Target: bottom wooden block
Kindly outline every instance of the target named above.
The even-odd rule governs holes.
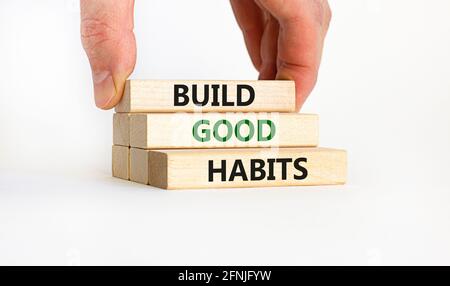
[[[160,188],[169,189],[214,188],[237,187],[295,186],[306,185],[318,185],[341,184],[346,183],[346,151],[337,149],[319,148],[243,148],[221,149],[189,149],[149,150],[130,148],[130,180]]]
[[[113,145],[112,148],[112,175],[119,178],[127,180],[131,179],[130,178],[130,148],[125,146],[121,146]]]
[[[149,184],[149,152],[152,151],[142,149],[134,148],[130,148],[130,180],[136,182],[144,184]]]

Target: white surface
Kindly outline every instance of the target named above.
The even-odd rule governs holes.
[[[348,149],[349,155],[349,182],[346,186],[324,187],[222,190],[167,192],[112,178],[110,174],[110,155],[112,114],[95,109],[91,91],[90,71],[79,40],[78,1],[1,1],[0,6],[0,63],[0,264],[60,264],[64,265],[121,264],[326,264],[450,264],[450,184],[448,178],[450,155],[450,69],[450,1],[424,1],[352,0],[331,2],[334,15],[326,46],[319,83],[302,111],[319,113],[321,120],[321,145]],[[192,78],[245,79],[256,78],[227,1],[136,1],[136,30],[138,41],[138,62],[133,78]]]

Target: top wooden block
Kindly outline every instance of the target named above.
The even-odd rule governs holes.
[[[295,92],[295,84],[293,81],[271,80],[236,81],[216,80],[127,80],[122,100],[115,108],[116,112],[130,113],[133,112],[149,112],[153,113],[158,112],[294,112],[296,107]]]

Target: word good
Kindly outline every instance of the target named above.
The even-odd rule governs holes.
[[[211,131],[214,138],[220,142],[226,142],[234,135],[239,141],[246,142],[250,141],[254,137],[256,128],[257,141],[270,141],[275,135],[276,129],[275,125],[271,120],[265,119],[257,120],[256,127],[252,121],[245,119],[239,121],[234,125],[229,121],[225,119],[218,120],[211,129],[210,120],[203,119],[198,121],[193,125],[192,134],[195,139],[200,142],[207,142],[211,140]],[[265,137],[263,134],[263,128],[265,125],[269,127],[269,132]],[[225,134],[219,135],[219,128],[224,127],[226,131]],[[244,128],[248,131],[243,131]]]

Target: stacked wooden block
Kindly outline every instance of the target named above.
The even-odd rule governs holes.
[[[346,183],[346,151],[327,148],[318,148],[318,115],[295,113],[295,87],[293,81],[233,81],[129,80],[126,84],[123,98],[117,107],[113,121],[112,174],[116,177],[166,189],[285,186],[339,184]]]

